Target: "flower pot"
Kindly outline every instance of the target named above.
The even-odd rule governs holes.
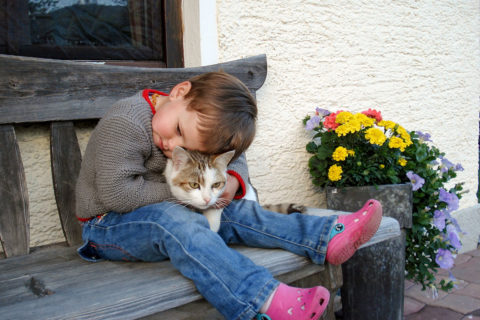
[[[410,183],[405,184],[396,184],[372,186],[350,187],[339,188],[331,187],[326,187],[327,205],[328,209],[353,212],[362,207],[367,200],[372,199],[376,199],[382,204],[383,216],[392,217],[398,221],[402,229],[411,228],[412,224],[412,187]]]

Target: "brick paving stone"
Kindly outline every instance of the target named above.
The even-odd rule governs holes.
[[[404,316],[407,316],[414,313],[419,312],[424,306],[425,308],[425,304],[412,298],[406,297],[404,299]]]
[[[449,294],[441,299],[439,299],[431,303],[431,305],[436,306],[448,308],[457,312],[464,314],[468,314],[479,308],[480,304],[480,300],[469,296],[464,296],[456,294]]]
[[[473,283],[471,283],[465,287],[456,291],[456,293],[460,295],[464,295],[473,297],[477,299],[480,299],[480,285]]]
[[[445,297],[447,294],[446,292],[439,290],[438,291],[438,295],[437,300],[433,298],[432,292],[430,289],[422,290],[422,286],[420,285],[414,285],[406,291],[405,295],[418,301],[422,302],[426,304],[431,305],[436,301]]]
[[[415,285],[415,283],[409,280],[405,280],[405,291],[409,289],[411,287]]]
[[[480,257],[474,257],[468,261],[452,269],[453,276],[459,279],[464,280],[468,282],[480,284]]]
[[[472,258],[472,256],[467,254],[458,254],[454,261],[454,265],[457,266],[462,264],[466,262]]]
[[[405,317],[405,320],[458,320],[462,319],[463,315],[454,311],[439,307],[427,306],[419,312]]]
[[[466,254],[477,257],[480,257],[480,249],[478,249],[464,253]]]

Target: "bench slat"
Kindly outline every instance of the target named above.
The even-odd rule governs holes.
[[[51,122],[51,159],[53,184],[56,201],[62,227],[66,240],[69,245],[80,244],[82,241],[82,229],[75,215],[75,187],[81,164],[81,154],[77,139],[73,122],[68,121],[66,122]]]
[[[261,55],[219,64],[194,68],[150,68],[128,67],[35,58],[4,55],[0,55],[0,120],[0,124],[71,120],[97,119],[102,117],[111,105],[123,97],[128,97],[145,88],[152,88],[167,92],[176,84],[198,74],[206,72],[222,70],[235,76],[242,80],[250,90],[255,91],[260,88],[265,80],[267,67],[265,55]]]
[[[0,261],[0,288],[0,308],[3,319],[16,319],[20,317],[40,319],[122,319],[142,317],[194,301],[202,299],[191,281],[185,278],[167,261],[156,263],[135,263],[106,261],[95,263],[85,262],[78,257],[74,248],[57,247],[40,250],[27,256],[17,257]],[[246,255],[256,263],[264,266],[276,277],[286,276],[290,280],[296,280],[291,272],[297,272],[301,277],[324,270],[324,266],[312,266],[311,262],[307,259],[285,251],[242,247],[236,246],[235,249]]]
[[[0,238],[6,257],[28,254],[29,250],[29,208],[27,187],[22,160],[13,126],[9,125],[0,125],[0,194]]]

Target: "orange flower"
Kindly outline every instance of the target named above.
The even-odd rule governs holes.
[[[370,109],[367,110],[362,112],[362,114],[364,114],[369,117],[372,118],[376,119],[377,122],[383,121],[382,120],[381,112],[373,109],[368,108]]]
[[[331,113],[329,116],[325,117],[324,123],[323,124],[325,128],[331,130],[335,130],[339,125],[340,124],[336,123],[336,118],[339,113],[343,111],[338,111],[334,113]]]

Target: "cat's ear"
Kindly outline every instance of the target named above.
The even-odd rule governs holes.
[[[189,155],[187,151],[181,147],[177,146],[178,147],[175,147],[172,153],[172,160],[174,167],[175,170],[179,170],[179,168],[183,167],[189,160]]]
[[[222,167],[222,168],[226,168],[233,157],[236,151],[232,150],[219,155],[215,157],[214,162],[216,164]]]

